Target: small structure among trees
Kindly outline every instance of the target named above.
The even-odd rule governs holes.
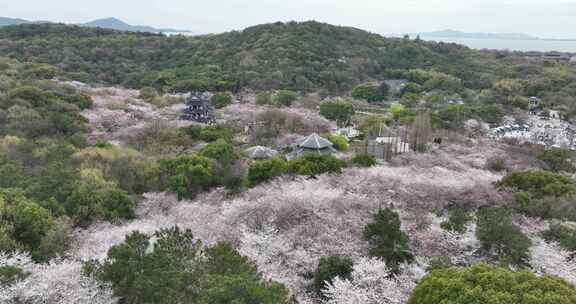
[[[325,155],[335,153],[336,151],[332,142],[327,139],[320,136],[316,133],[313,133],[307,137],[299,143],[297,145],[294,151],[286,156],[287,160],[299,158],[305,155],[312,154],[321,155]]]
[[[259,160],[272,158],[278,155],[278,151],[275,150],[267,147],[261,146],[255,146],[245,150],[247,156],[253,159]]]
[[[215,120],[212,112],[213,110],[210,104],[210,97],[208,92],[203,92],[193,91],[195,92],[190,92],[190,94],[186,101],[187,107],[184,111],[183,119],[191,120],[202,123],[213,123]]]

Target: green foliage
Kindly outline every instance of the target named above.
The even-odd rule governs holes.
[[[56,220],[53,227],[42,239],[37,250],[33,254],[34,259],[42,262],[46,262],[53,258],[64,256],[65,252],[69,249],[72,243],[73,229],[74,228],[71,221],[66,217],[61,217]]]
[[[491,171],[497,172],[501,172],[507,170],[508,168],[507,164],[505,159],[501,157],[492,157],[486,160],[485,168]]]
[[[421,281],[414,290],[407,304],[428,304],[449,303],[457,304],[480,303],[503,304],[527,304],[548,303],[567,304],[576,302],[576,288],[562,279],[548,275],[538,276],[528,271],[513,272],[504,268],[492,267],[482,264],[473,267],[461,268],[452,267],[433,271]]]
[[[349,124],[352,117],[355,113],[353,105],[349,102],[337,101],[329,101],[327,102],[323,102],[320,106],[320,114],[326,118],[332,120],[337,121],[340,126],[345,126]]]
[[[373,221],[365,226],[363,232],[363,238],[370,243],[369,253],[371,256],[383,258],[387,265],[393,272],[397,272],[402,263],[410,263],[414,261],[414,256],[410,247],[408,235],[401,231],[401,223],[398,214],[389,208],[384,209],[379,209],[377,213],[373,217]]]
[[[376,159],[373,155],[365,154],[356,154],[352,159],[352,163],[358,166],[363,167],[370,167],[376,165]]]
[[[478,106],[468,105],[449,105],[437,111],[433,118],[437,127],[451,129],[455,129],[462,128],[465,122],[470,119],[475,119],[494,124],[500,123],[504,115],[504,111],[500,106],[492,104],[485,105]]]
[[[133,219],[135,216],[135,204],[132,198],[125,191],[117,189],[111,189],[101,193],[102,197],[102,205],[104,212],[104,217],[109,221],[116,221],[119,219]]]
[[[8,286],[18,281],[23,280],[29,275],[22,269],[18,267],[14,266],[0,266],[0,287],[6,288]]]
[[[345,162],[331,155],[325,155],[309,154],[300,158],[292,160],[288,162],[288,171],[295,174],[312,176],[327,173],[341,173],[341,169],[345,166]]]
[[[322,290],[327,286],[325,285],[332,283],[332,280],[338,277],[345,279],[350,279],[353,268],[353,263],[352,259],[348,257],[334,256],[330,256],[328,257],[322,257],[319,262],[318,266],[315,272],[312,285],[317,294],[321,294]]]
[[[297,93],[289,90],[280,90],[275,94],[274,99],[274,103],[275,103],[279,106],[281,106],[290,107],[295,100],[297,100],[298,96]]]
[[[203,148],[200,153],[201,156],[212,159],[218,162],[221,166],[228,167],[234,163],[238,158],[239,160],[239,155],[235,151],[233,145],[223,139],[219,139],[214,142],[210,143]]]
[[[264,91],[266,92],[261,92],[256,95],[256,104],[261,105],[268,105],[272,104],[272,94],[269,92],[268,92]]]
[[[369,102],[374,102],[381,101],[387,96],[388,92],[388,86],[362,85],[357,85],[352,91],[352,97],[359,99],[365,100]]]
[[[459,232],[457,233],[462,233],[466,232],[468,224],[472,219],[472,218],[464,208],[456,206],[449,209],[448,214],[448,219],[441,223],[441,228],[445,230]]]
[[[413,119],[415,115],[408,109],[403,105],[397,102],[395,102],[390,105],[390,113],[392,113],[394,120],[399,121],[405,123],[411,122]]]
[[[387,79],[406,79],[429,91],[462,92],[463,88],[477,90],[494,89],[498,97],[509,93],[544,96],[553,105],[570,105],[574,90],[572,85],[574,70],[568,65],[550,65],[546,62],[525,62],[520,53],[475,51],[461,45],[404,39],[388,38],[353,28],[334,26],[312,21],[265,24],[221,34],[190,37],[169,36],[147,33],[135,33],[53,24],[31,24],[1,28],[0,40],[12,42],[0,51],[0,55],[27,61],[47,63],[65,69],[57,72],[61,77],[96,83],[106,83],[137,88],[147,85],[161,91],[187,92],[193,90],[226,91],[238,91],[244,88],[259,90],[289,89],[304,92],[321,90],[331,95],[350,91],[355,85],[368,81],[381,82]],[[26,71],[39,71],[32,77],[47,78],[54,75],[54,69],[34,65]],[[500,80],[511,80],[518,84],[514,90],[509,90]]]
[[[257,185],[268,181],[276,177],[280,176],[284,174],[288,171],[288,166],[287,162],[280,158],[275,157],[269,160],[260,161],[256,161],[251,163],[249,168],[247,177],[249,185],[252,187]]]
[[[404,85],[401,90],[401,95],[403,96],[411,94],[418,94],[422,93],[423,89],[421,86],[416,83],[410,82]]]
[[[576,191],[576,182],[570,178],[560,174],[551,172],[534,170],[534,171],[513,172],[508,174],[496,184],[499,188],[509,188],[530,193],[534,198],[541,198],[547,196],[559,197],[575,193]]]
[[[510,74],[513,54],[484,54],[459,45],[386,38],[353,28],[333,26],[316,22],[291,22],[266,24],[223,34],[192,37],[166,36],[147,33],[134,33],[69,26],[59,24],[25,25],[1,28],[0,39],[13,42],[1,50],[0,54],[36,62],[44,62],[64,67],[63,76],[90,82],[108,83],[132,87],[149,86],[161,91],[184,92],[194,90],[228,91],[247,87],[260,90],[289,89],[303,91],[321,89],[333,93],[350,91],[353,86],[369,79],[381,81],[386,77],[409,78],[404,71],[408,69],[431,69],[439,72],[418,70],[418,79],[411,80],[428,88],[454,90],[464,84],[470,87],[490,88],[493,75]],[[565,78],[561,78],[549,91],[566,83]],[[90,52],[96,46],[100,52]],[[35,51],[29,51],[33,45]]]
[[[142,89],[141,87],[139,94],[139,98],[140,98],[146,101],[150,102],[156,98],[160,97],[159,96],[158,93],[156,89],[152,87],[143,87]]]
[[[152,252],[149,251],[151,238],[137,231],[127,236],[124,243],[111,247],[108,252],[107,258],[101,266],[97,263],[91,266],[91,272],[102,281],[111,283],[115,295],[123,298],[126,303],[174,303],[175,299],[184,298],[194,299],[198,296],[199,278],[200,270],[197,264],[200,252],[200,243],[194,240],[191,230],[182,231],[176,227],[162,230],[155,233],[157,240],[154,244]]]
[[[49,211],[30,199],[19,189],[0,189],[0,218],[3,220],[0,223],[0,249],[7,251],[12,251],[18,249],[22,246],[31,251],[37,250],[40,245],[43,238],[54,226],[53,218]]]
[[[200,241],[195,240],[190,230],[182,231],[177,227],[157,231],[154,236],[156,240],[151,247],[150,237],[139,232],[134,232],[127,237],[124,243],[112,247],[108,252],[107,258],[103,263],[95,262],[86,264],[85,269],[86,274],[95,276],[100,280],[111,284],[115,295],[121,298],[123,303],[152,303],[161,304],[178,303],[185,299],[187,303],[197,304],[220,303],[259,303],[266,304],[287,303],[288,291],[280,284],[263,280],[253,265],[229,245],[220,243],[207,248],[202,255]]]
[[[226,92],[218,92],[211,97],[210,102],[214,107],[218,109],[223,108],[231,104],[233,98],[231,94]]]
[[[552,149],[547,149],[543,151],[539,154],[537,156],[538,159],[546,163],[551,170],[557,172],[564,171],[568,172],[572,172],[575,170],[574,166],[570,160],[572,156],[572,152],[567,149],[554,148],[550,148]]]
[[[192,126],[182,128],[181,131],[185,134],[191,138],[195,140],[200,140],[208,142],[212,142],[216,141],[220,139],[227,141],[231,141],[233,139],[234,135],[233,131],[229,128],[217,125],[206,126],[204,127],[192,125]]]
[[[191,155],[180,155],[173,159],[161,160],[161,167],[163,172],[168,178],[168,186],[169,190],[177,194],[179,199],[189,198],[193,198],[199,193],[206,190],[215,185],[213,162],[203,156]]]
[[[489,252],[492,252],[504,262],[516,265],[523,265],[529,262],[529,249],[531,245],[530,239],[523,234],[519,228],[512,223],[511,214],[510,210],[503,208],[485,208],[480,210],[477,216],[477,224],[476,235],[481,243],[483,249]]]
[[[53,226],[53,220],[48,210],[45,209],[33,202],[29,201],[25,201],[16,203],[14,214],[14,239],[19,242],[28,245],[32,248],[36,248],[44,236]]]
[[[344,151],[348,149],[349,144],[348,139],[344,136],[330,133],[328,134],[324,134],[324,137],[330,141],[331,142],[332,142],[334,148],[339,151]]]
[[[82,181],[77,183],[67,199],[66,204],[67,214],[72,215],[78,225],[85,226],[97,219],[104,219],[114,222],[123,219],[130,219],[134,218],[134,214],[135,204],[132,198],[124,191],[116,188],[114,184],[105,180],[101,174],[101,171],[95,171],[98,175],[92,176],[84,176]]]
[[[378,136],[378,133],[382,127],[386,126],[388,124],[389,120],[386,116],[378,114],[372,114],[367,116],[362,120],[362,121],[360,125],[360,129],[367,134],[374,136]]]
[[[527,192],[519,192],[514,194],[514,208],[519,212],[531,217],[537,217],[547,219],[576,220],[576,203],[572,194],[571,195],[560,197],[549,196],[545,197],[535,197],[531,194]]]
[[[62,96],[63,100],[68,103],[75,105],[80,109],[83,110],[91,108],[93,105],[93,101],[91,97],[90,96],[83,93],[76,93],[74,94]]]
[[[547,241],[554,241],[559,243],[559,245],[569,251],[576,251],[576,228],[572,228],[567,225],[565,225],[558,223],[554,223],[550,225],[549,229],[542,233],[543,238]]]

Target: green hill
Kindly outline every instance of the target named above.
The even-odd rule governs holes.
[[[475,88],[489,87],[493,81],[508,73],[509,65],[505,62],[514,58],[514,54],[474,51],[460,45],[384,37],[354,28],[337,26],[310,21],[299,23],[295,22],[266,24],[221,34],[192,37],[170,37],[147,33],[132,33],[96,28],[86,28],[59,24],[25,25],[0,28],[0,54],[15,57],[22,60],[53,64],[67,72],[69,77],[84,81],[120,84],[129,87],[151,85],[160,88],[177,88],[186,89],[199,86],[215,89],[227,89],[235,91],[241,88],[266,89],[288,88],[305,91],[323,89],[333,92],[344,92],[360,82],[405,76],[398,70],[417,69],[433,70],[451,75],[463,80],[466,87]]]

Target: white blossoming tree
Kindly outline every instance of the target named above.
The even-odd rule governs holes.
[[[7,266],[13,266],[21,268],[27,275],[24,279],[7,286],[0,287],[0,303],[7,304],[19,304],[23,303],[30,304],[77,304],[81,303],[102,304],[113,304],[117,302],[112,295],[112,291],[106,286],[102,286],[93,280],[82,275],[82,264],[75,261],[66,260],[54,261],[49,264],[36,264],[30,259],[29,255],[23,254],[16,254],[12,255],[0,254],[0,267]]]
[[[362,258],[355,263],[353,270],[351,280],[338,278],[333,280],[332,284],[328,284],[327,288],[323,292],[326,298],[326,304],[400,304],[406,302],[412,290],[415,286],[413,276],[407,266],[403,267],[398,275],[392,275],[390,271],[386,266],[385,262],[379,259],[371,258]]]

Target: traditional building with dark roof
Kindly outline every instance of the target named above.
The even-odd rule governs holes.
[[[265,147],[261,146],[255,146],[245,150],[245,152],[248,156],[249,158],[258,160],[265,159],[269,159],[274,157],[278,155],[279,154],[277,151],[270,148]]]
[[[189,96],[186,101],[187,107],[184,111],[183,119],[185,119],[194,121],[202,123],[210,123],[214,122],[213,110],[210,104],[209,97],[209,93],[205,92],[191,92]]]
[[[336,151],[333,146],[333,143],[315,133],[313,133],[301,141],[297,144],[294,151],[286,156],[287,159],[293,159],[301,157],[308,154],[315,154],[322,155],[335,153]]]

